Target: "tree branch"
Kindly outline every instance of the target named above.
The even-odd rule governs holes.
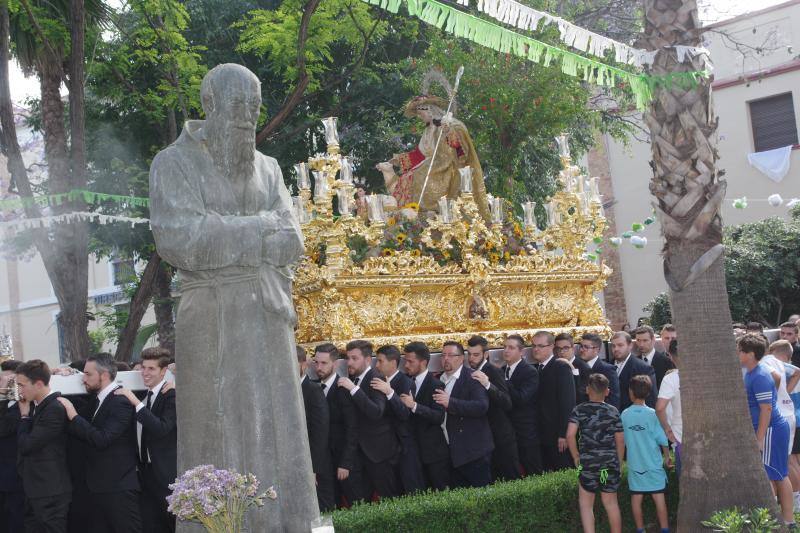
[[[300,102],[305,91],[310,81],[306,69],[305,48],[308,37],[308,28],[313,14],[319,6],[321,0],[309,0],[304,9],[298,33],[298,47],[297,58],[298,80],[294,90],[287,97],[279,110],[256,136],[256,143],[260,144],[286,119]]]

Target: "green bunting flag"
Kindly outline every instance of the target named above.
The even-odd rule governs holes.
[[[149,199],[144,197],[138,197],[108,194],[85,190],[77,189],[64,193],[31,197],[22,197],[0,200],[0,211],[6,211],[26,208],[36,205],[40,207],[44,207],[56,205],[61,205],[66,202],[71,202],[82,199],[86,204],[94,204],[111,201],[122,206],[133,207],[149,207]]]
[[[401,4],[405,5],[408,13],[457,37],[464,38],[502,53],[512,54],[549,67],[554,61],[560,62],[562,72],[573,77],[582,78],[585,82],[606,87],[628,88],[634,96],[637,108],[643,110],[652,101],[654,89],[660,87],[669,89],[674,83],[684,88],[696,85],[701,78],[709,76],[707,72],[678,72],[663,76],[650,76],[621,69],[542,42],[434,0],[361,0],[397,14]]]

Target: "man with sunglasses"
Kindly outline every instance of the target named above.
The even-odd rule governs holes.
[[[602,339],[596,334],[589,333],[584,334],[580,342],[580,349],[579,354],[581,359],[589,366],[591,373],[600,373],[607,377],[609,381],[609,392],[605,402],[619,409],[620,401],[619,377],[614,366],[603,360],[599,357],[602,345]]]
[[[569,418],[575,406],[575,384],[571,365],[564,360],[554,356],[554,336],[548,331],[538,331],[533,338],[533,355],[539,375],[539,385],[536,404],[538,409],[538,417],[540,425],[540,438],[542,465],[545,472],[572,468],[574,465],[569,453],[566,437]]]

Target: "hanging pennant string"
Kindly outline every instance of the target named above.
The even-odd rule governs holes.
[[[653,98],[653,91],[657,88],[670,88],[676,84],[686,89],[696,86],[700,79],[708,77],[709,71],[677,72],[662,76],[652,76],[628,71],[542,42],[434,0],[361,0],[396,14],[404,4],[410,15],[439,28],[457,37],[463,38],[505,54],[512,54],[547,67],[555,61],[560,62],[562,73],[575,77],[582,78],[585,82],[600,86],[624,88],[632,91],[638,110],[644,110]]]
[[[73,202],[81,199],[88,204],[96,204],[104,202],[112,202],[116,203],[122,207],[149,207],[149,198],[109,194],[79,189],[75,189],[68,192],[49,195],[44,195],[32,197],[19,197],[0,200],[0,211],[16,210],[34,206],[44,207],[61,205],[67,202]]]
[[[36,229],[49,228],[56,224],[67,224],[79,221],[86,221],[98,223],[102,225],[114,223],[120,223],[129,224],[132,228],[138,224],[149,224],[149,219],[145,218],[135,218],[113,215],[109,215],[92,212],[72,212],[58,215],[33,218],[21,218],[3,222],[0,222],[0,230],[8,232],[17,232],[27,230]]]

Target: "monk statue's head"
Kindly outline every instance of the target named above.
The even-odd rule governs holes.
[[[255,133],[261,105],[261,93],[260,82],[253,72],[240,65],[234,64],[223,64],[217,66],[208,72],[202,81],[200,91],[201,101],[206,117],[204,129],[207,146],[218,170],[231,180],[248,179],[254,174],[255,146]]]

